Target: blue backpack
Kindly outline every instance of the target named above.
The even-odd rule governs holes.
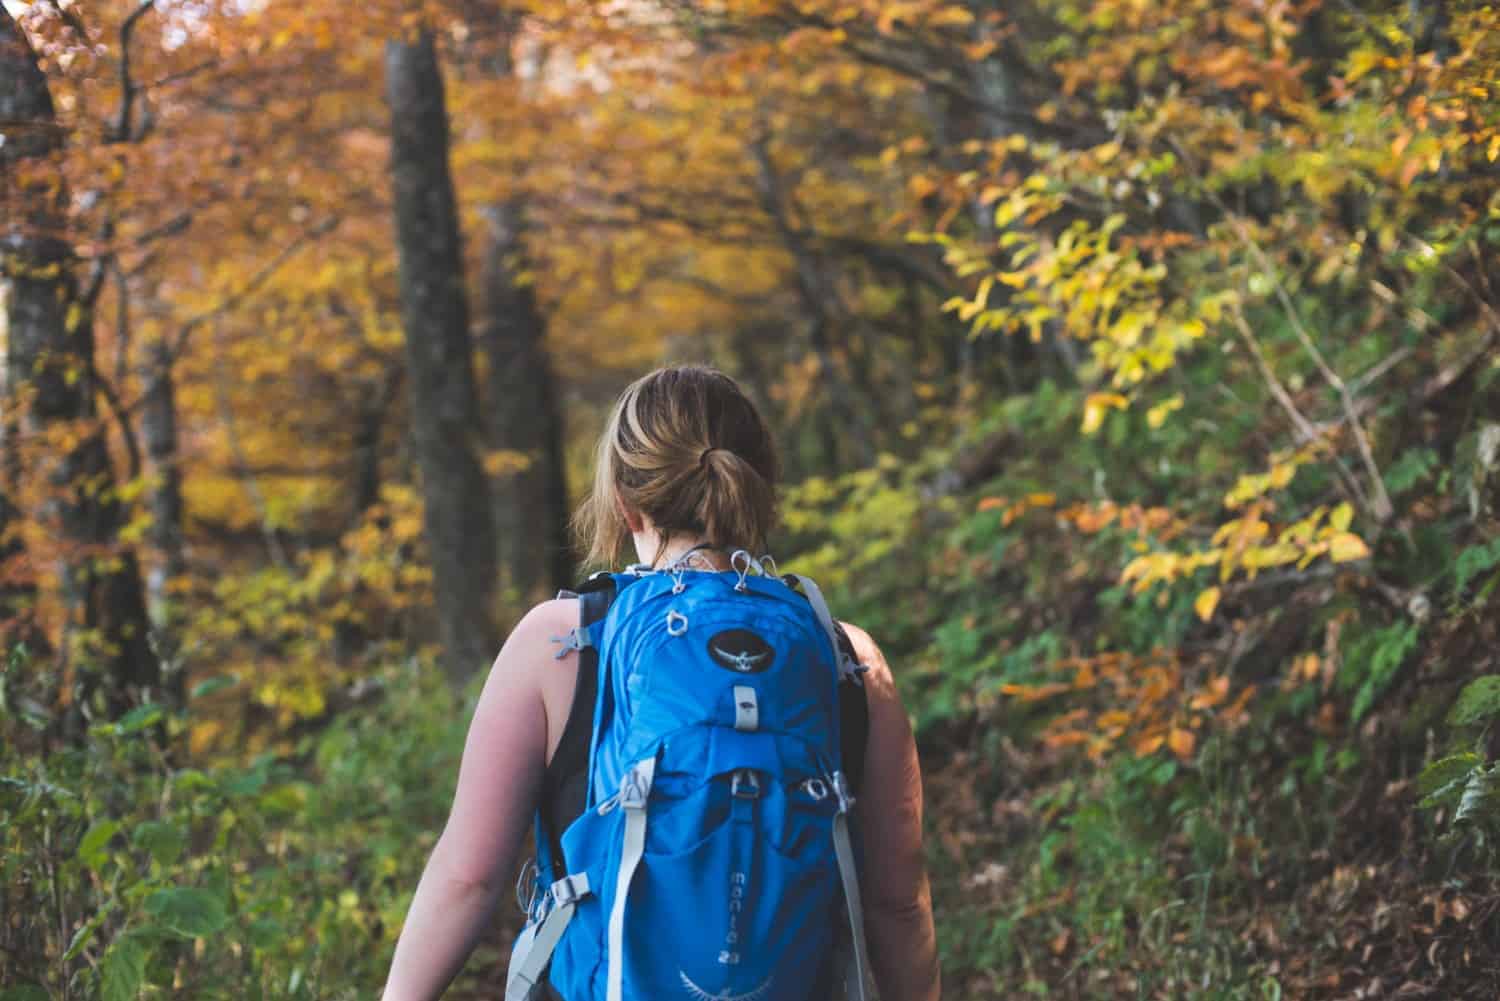
[[[571,820],[537,812],[537,862],[524,928],[512,951],[506,1001],[668,1001],[823,1001],[840,993],[851,1001],[865,1001],[867,960],[849,815],[853,803],[841,739],[841,702],[859,689],[862,669],[813,581],[785,576],[740,550],[728,571],[630,569],[621,574],[597,574],[582,588],[580,625],[560,641],[581,653],[578,688],[593,690],[592,732],[581,748],[582,810]]]

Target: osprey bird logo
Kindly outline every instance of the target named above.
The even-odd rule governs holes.
[[[711,646],[712,652],[721,662],[725,662],[735,670],[745,673],[753,672],[758,664],[770,655],[771,651],[767,650],[752,654],[747,651],[730,652],[715,646]]]
[[[761,984],[749,992],[738,994],[729,993],[727,989],[723,992],[717,993],[711,993],[692,981],[685,972],[679,971],[680,978],[685,988],[696,1001],[759,1001],[769,990],[773,978],[768,978]]]
[[[730,629],[714,634],[708,641],[707,649],[710,656],[718,665],[739,674],[759,673],[770,668],[776,652],[764,638],[746,629]]]

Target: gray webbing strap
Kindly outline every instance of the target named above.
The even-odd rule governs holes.
[[[841,771],[833,774],[833,784],[839,800],[839,807],[833,823],[833,834],[837,859],[849,917],[852,943],[852,960],[845,974],[845,995],[848,1001],[866,1001],[868,960],[863,917],[856,865],[849,833],[848,814],[853,802]]]
[[[838,640],[837,633],[829,607],[817,584],[808,577],[798,575],[797,579],[802,586],[807,598],[824,629],[837,659],[841,680],[852,675],[858,680],[860,666],[844,651]]]
[[[534,1001],[541,997],[539,987],[545,970],[562,936],[573,916],[578,900],[591,893],[587,874],[580,873],[567,876],[553,884],[549,891],[552,905],[541,922],[525,929],[513,948],[507,978],[505,1001]]]
[[[633,876],[644,854],[647,822],[646,807],[654,776],[655,756],[637,762],[625,775],[621,785],[620,806],[625,812],[622,850],[608,929],[607,1001],[623,1001],[623,943],[626,901]]]
[[[734,686],[733,691],[736,713],[734,728],[739,731],[750,732],[759,729],[758,697],[755,688],[748,686]]]
[[[554,659],[561,659],[569,652],[575,650],[581,651],[591,646],[592,642],[587,627],[579,625],[561,636],[551,637],[552,642],[559,643],[560,647],[554,655]]]

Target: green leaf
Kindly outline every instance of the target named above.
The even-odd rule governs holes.
[[[1453,726],[1465,726],[1486,721],[1500,714],[1500,675],[1488,675],[1476,679],[1465,686],[1448,714],[1448,723]]]
[[[92,919],[80,926],[74,935],[63,957],[63,962],[71,961],[93,937],[108,915],[111,909],[107,907],[98,911]]]
[[[236,675],[218,675],[203,680],[194,685],[189,694],[189,699],[198,699],[235,686],[241,681]]]
[[[258,794],[264,787],[269,779],[267,765],[262,762],[238,774],[230,773],[222,781],[221,787],[224,794],[231,797],[252,796]]]
[[[1462,594],[1471,580],[1476,576],[1500,564],[1500,536],[1485,545],[1476,545],[1468,547],[1459,554],[1454,564],[1454,595]]]
[[[1474,769],[1482,764],[1482,759],[1476,754],[1469,751],[1445,757],[1427,766],[1420,774],[1417,779],[1419,790],[1426,795],[1430,795],[1458,780],[1465,780]]]
[[[120,732],[126,734],[137,733],[157,723],[162,717],[164,710],[160,704],[149,703],[137,707],[124,715],[117,723]]]
[[[1433,449],[1421,447],[1406,450],[1383,473],[1388,492],[1393,496],[1400,496],[1424,480],[1439,463],[1439,456]]]
[[[132,844],[147,851],[158,864],[165,866],[176,860],[185,845],[186,835],[184,831],[173,823],[162,821],[149,821],[138,825],[132,834]]]
[[[220,930],[228,923],[228,915],[221,899],[205,890],[186,887],[157,890],[145,899],[146,912],[173,932],[189,938],[207,936]]]
[[[190,768],[181,770],[172,776],[171,782],[174,792],[183,793],[215,789],[216,786],[212,778],[200,770]]]
[[[1354,687],[1356,691],[1351,713],[1355,722],[1360,721],[1395,679],[1410,652],[1416,645],[1420,631],[1417,624],[1399,622],[1364,634],[1352,642],[1346,654],[1344,666],[1340,672],[1340,687],[1345,688]]]
[[[78,857],[91,868],[96,868],[107,858],[106,846],[122,825],[116,820],[102,820],[93,824],[85,833],[79,842]]]
[[[136,1001],[143,985],[148,954],[145,945],[132,935],[117,940],[111,945],[102,962],[100,996],[102,1001]]]
[[[1466,784],[1454,818],[1454,822],[1481,822],[1494,817],[1497,794],[1500,794],[1500,768],[1478,768],[1471,774]]]

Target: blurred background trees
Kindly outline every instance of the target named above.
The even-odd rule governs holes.
[[[956,996],[1493,997],[1500,903],[1493,878],[1499,478],[1500,23],[1481,3],[872,0],[430,3],[6,1],[0,16],[0,284],[5,355],[0,492],[4,873],[0,997],[245,993],[294,997],[368,993],[379,976],[425,843],[441,823],[463,700],[509,622],[578,572],[565,532],[605,410],[625,381],[664,359],[712,361],[744,382],[782,432],[790,483],[778,556],[821,579],[898,665],[927,759],[945,955]]]

